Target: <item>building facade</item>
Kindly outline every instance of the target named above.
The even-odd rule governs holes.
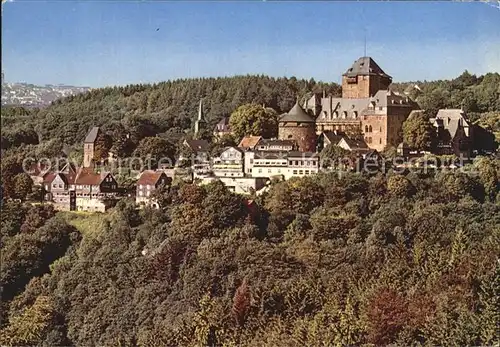
[[[244,177],[244,152],[240,148],[234,147],[226,147],[219,155],[213,159],[212,168],[212,172],[215,176],[220,177]]]
[[[150,205],[154,207],[158,207],[156,201],[152,198],[152,194],[162,185],[170,185],[172,180],[162,171],[157,171],[147,170],[142,172],[136,184],[136,203],[140,205]]]
[[[318,95],[313,95],[305,104],[305,110],[316,117],[316,130],[318,134],[325,131],[338,131],[363,135],[364,139],[370,148],[382,151],[387,146],[397,146],[402,140],[402,125],[412,110],[416,109],[417,105],[407,97],[393,92],[388,89],[392,79],[369,57],[361,57],[342,75],[342,97],[324,96],[319,100]]]

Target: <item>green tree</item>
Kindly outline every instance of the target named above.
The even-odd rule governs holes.
[[[403,141],[412,148],[419,150],[431,150],[434,148],[436,139],[436,130],[430,122],[424,111],[413,111],[408,118],[403,124]]]
[[[14,176],[13,181],[15,189],[15,194],[14,196],[22,201],[25,201],[28,195],[32,192],[33,182],[29,175],[25,173],[21,173]]]
[[[389,177],[387,181],[387,189],[390,194],[394,196],[401,197],[409,197],[415,193],[415,189],[411,182],[404,176],[395,174]]]
[[[278,123],[277,114],[275,110],[271,108],[256,104],[246,104],[239,107],[231,114],[229,122],[232,131],[236,138],[240,139],[245,136],[249,135],[258,136],[262,136],[266,138],[271,138],[277,136],[277,127]]]

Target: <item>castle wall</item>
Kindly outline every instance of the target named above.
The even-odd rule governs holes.
[[[299,147],[299,151],[306,152],[316,152],[316,140],[317,140],[315,123],[287,123],[285,124],[280,124],[278,134],[278,138],[284,140],[288,139],[292,139],[296,141]]]

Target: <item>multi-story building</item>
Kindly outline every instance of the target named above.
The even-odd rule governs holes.
[[[468,156],[471,154],[473,142],[473,128],[469,122],[464,111],[460,109],[440,109],[435,117],[430,120],[433,125],[436,129],[438,142],[436,150],[438,154],[451,154]]]
[[[87,168],[92,167],[94,162],[95,156],[96,143],[98,138],[101,133],[100,128],[98,127],[93,127],[88,133],[85,138],[84,141],[84,158],[83,167]]]
[[[370,148],[382,151],[387,146],[397,146],[402,140],[402,125],[412,110],[419,107],[412,100],[405,96],[393,92],[388,89],[393,78],[384,72],[371,57],[361,57],[342,76],[342,97],[338,98],[330,96],[323,96],[320,100],[318,95],[314,95],[305,103],[304,108],[312,115],[316,117],[316,130],[318,134],[324,131],[340,131],[362,133],[366,142]]]
[[[61,210],[71,210],[99,212],[104,212],[109,208],[108,199],[115,197],[118,191],[118,184],[110,172],[95,173],[91,168],[80,168],[76,171],[68,164],[64,169],[58,172],[53,172],[46,175],[44,180],[45,200],[53,203],[55,208]]]
[[[293,151],[287,153],[286,161],[287,169],[284,178],[288,179],[292,177],[300,177],[315,174],[319,172],[319,154],[315,152],[303,152]]]
[[[253,177],[270,177],[282,175],[286,175],[287,171],[287,152],[278,152],[262,151],[260,152],[252,152],[253,161],[251,165],[251,171],[250,175]]]
[[[172,180],[163,171],[159,171],[145,170],[141,174],[136,184],[136,203],[140,205],[150,205],[154,207],[158,207],[156,201],[152,198],[152,194],[161,186],[166,185],[170,185]]]
[[[220,177],[244,177],[244,151],[237,147],[226,147],[219,155],[213,159],[212,168],[212,172],[215,176]]]

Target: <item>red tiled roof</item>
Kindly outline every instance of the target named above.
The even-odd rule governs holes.
[[[75,182],[73,183],[80,185],[99,185],[108,174],[107,172],[100,173],[96,173],[91,170],[93,169],[85,168],[80,168],[77,174],[76,175]]]
[[[142,172],[137,182],[137,184],[146,185],[155,185],[163,174],[163,172],[158,172],[150,170],[147,170]]]
[[[56,176],[58,174],[51,172],[47,173],[43,178],[43,183],[47,183],[48,184],[52,183],[52,182]]]
[[[238,147],[243,148],[251,148],[253,149],[258,143],[261,139],[263,137],[259,136],[245,136],[240,142],[238,146]]]

